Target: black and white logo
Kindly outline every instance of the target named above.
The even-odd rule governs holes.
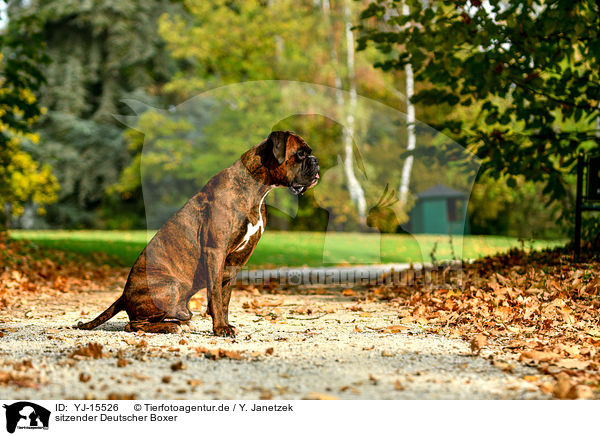
[[[51,412],[43,407],[31,402],[22,401],[8,405],[4,405],[6,416],[6,428],[9,433],[14,433],[16,429],[25,429],[29,430],[34,429],[48,429],[49,421]]]

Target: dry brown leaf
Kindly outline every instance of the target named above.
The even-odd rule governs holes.
[[[78,347],[70,353],[69,357],[73,358],[74,357],[87,357],[95,359],[99,359],[107,356],[102,352],[103,346],[99,344],[94,342],[95,343],[90,343],[86,346],[82,346]]]
[[[556,377],[557,381],[554,387],[553,392],[554,396],[560,399],[573,399],[575,395],[575,385],[569,376],[563,373],[559,373]]]
[[[405,330],[408,330],[409,328],[403,325],[391,325],[381,329],[381,333],[390,333],[388,334],[398,333]]]
[[[561,357],[557,353],[551,352],[532,350],[527,350],[522,353],[519,359],[521,361],[529,359],[539,362],[548,362],[556,360]]]
[[[574,399],[593,399],[594,395],[593,391],[591,387],[586,385],[577,385],[574,390],[574,391],[573,395]]]
[[[184,370],[187,368],[186,364],[180,360],[172,364],[171,365],[170,367],[172,371],[179,371]]]
[[[550,382],[544,382],[540,384],[540,389],[543,393],[548,394],[554,393],[553,392],[554,388],[554,384]]]
[[[233,350],[227,350],[219,348],[211,350],[205,347],[198,347],[194,349],[198,354],[202,354],[206,357],[210,359],[215,360],[222,358],[228,358],[234,360],[241,360],[244,358],[242,352]]]
[[[512,373],[515,367],[515,365],[511,363],[503,361],[497,360],[493,360],[493,365],[499,369],[505,372]]]
[[[479,354],[482,348],[488,344],[488,340],[486,336],[482,334],[478,334],[470,340],[470,347],[471,351],[475,354]]]
[[[587,368],[590,364],[592,362],[575,359],[569,358],[567,359],[562,359],[556,362],[555,361],[555,365],[566,369],[583,370]]]
[[[311,392],[304,399],[311,400],[337,400],[338,398],[334,396],[327,394],[315,392]]]
[[[136,394],[134,393],[130,393],[126,394],[122,393],[110,393],[107,398],[107,400],[135,400],[136,398]]]

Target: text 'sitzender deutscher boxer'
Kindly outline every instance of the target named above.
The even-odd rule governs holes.
[[[122,295],[107,309],[93,321],[78,324],[79,329],[94,329],[124,309],[131,320],[125,330],[158,333],[176,333],[181,331],[180,321],[188,321],[193,316],[187,305],[191,297],[201,289],[207,288],[208,302],[207,311],[212,317],[214,334],[221,336],[234,336],[235,329],[228,321],[228,309],[232,285],[238,272],[247,262],[263,232],[266,222],[265,196],[275,187],[287,187],[295,194],[301,194],[317,183],[320,168],[316,157],[311,154],[312,150],[300,136],[288,131],[271,132],[267,139],[244,153],[238,161],[212,178],[206,185],[163,225],[141,253],[131,270]]]

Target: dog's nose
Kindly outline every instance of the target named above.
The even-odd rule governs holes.
[[[320,171],[320,167],[318,163],[318,159],[315,156],[311,156],[312,163],[316,173],[319,173]]]

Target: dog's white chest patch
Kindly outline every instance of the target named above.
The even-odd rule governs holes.
[[[260,231],[260,236],[264,231],[264,223],[261,211],[262,206],[265,198],[269,191],[267,191],[260,201],[258,208],[258,214],[259,218],[256,224],[248,223],[247,231],[244,237],[241,242],[235,250],[235,251],[239,251],[245,248],[249,241],[251,237]]]

